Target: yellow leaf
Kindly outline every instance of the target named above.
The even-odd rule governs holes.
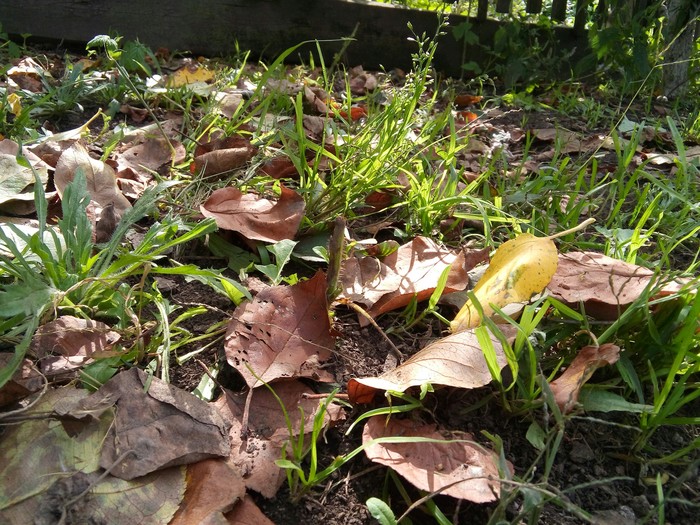
[[[214,72],[198,65],[194,64],[192,65],[187,65],[174,72],[168,79],[167,86],[172,88],[176,87],[180,87],[198,82],[211,82],[214,78]]]
[[[501,308],[509,304],[528,301],[534,294],[541,293],[550,282],[556,271],[558,263],[558,252],[553,239],[583,228],[595,220],[588,219],[576,227],[549,237],[539,237],[526,233],[501,245],[492,258],[488,268],[473,290],[473,294],[480,305],[486,317],[491,317],[495,311],[490,305],[495,305]],[[481,318],[471,298],[464,305],[451,324],[451,332],[457,332],[480,325]]]
[[[485,316],[490,317],[494,312],[491,304],[502,307],[508,304],[526,301],[534,294],[542,292],[556,272],[558,261],[558,253],[554,242],[549,237],[537,237],[526,233],[501,245],[494,255],[488,268],[473,290],[474,295],[482,307]],[[468,300],[458,313],[451,325],[451,332],[457,332],[480,325],[481,319],[472,301]]]
[[[7,97],[7,102],[10,109],[10,113],[18,117],[22,110],[21,98],[15,93],[10,93]]]

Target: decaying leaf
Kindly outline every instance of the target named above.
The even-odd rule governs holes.
[[[26,414],[38,416],[19,425],[7,427],[0,437],[0,523],[26,525],[29,516],[32,523],[56,523],[65,505],[72,500],[77,500],[68,513],[66,523],[108,523],[118,525],[130,525],[136,523],[168,524],[179,505],[185,491],[185,475],[183,467],[175,467],[148,474],[134,481],[126,481],[112,476],[100,477],[103,472],[99,464],[100,452],[106,432],[113,424],[112,412],[105,412],[101,417],[74,422],[76,432],[69,434],[61,411],[56,414],[59,419],[44,417],[60,404],[76,404],[88,397],[88,391],[64,387],[50,391]]]
[[[258,507],[250,496],[246,495],[234,508],[234,509],[226,514],[225,517],[229,525],[275,525],[272,521],[266,517]]]
[[[223,514],[231,510],[245,495],[245,486],[240,472],[222,459],[208,459],[188,466],[186,478],[187,487],[184,498],[170,525],[183,525],[209,523],[223,522]]]
[[[259,493],[268,498],[273,498],[285,479],[285,473],[274,462],[281,458],[283,445],[290,438],[285,417],[277,400],[267,388],[259,388],[252,391],[246,428],[242,428],[246,402],[246,394],[225,393],[214,404],[230,425],[230,434],[231,445],[229,463],[242,473],[246,487]],[[314,418],[321,400],[306,397],[314,392],[305,385],[297,381],[284,381],[273,384],[274,392],[283,402],[290,420],[291,428],[298,432],[302,427],[302,416],[299,408],[303,409],[303,427],[307,432],[311,432]],[[324,424],[329,425],[341,418],[343,414],[341,407],[330,404],[324,417]]]
[[[24,359],[22,363],[13,376],[7,383],[0,388],[0,408],[16,402],[41,389],[44,385],[44,381],[38,371],[29,359]],[[3,369],[12,360],[13,354],[5,352],[0,353],[0,369]]]
[[[244,166],[255,154],[257,150],[250,142],[247,138],[236,136],[231,136],[212,140],[208,142],[197,146],[194,155],[194,169],[206,176],[224,173]]]
[[[617,319],[622,312],[648,289],[660,280],[659,276],[652,270],[622,261],[594,252],[570,252],[559,256],[559,264],[557,270],[547,288],[552,296],[576,308],[583,302],[585,313],[599,319],[608,320]],[[668,294],[678,292],[682,287],[682,283],[674,281],[660,286],[657,294]]]
[[[435,341],[424,348],[396,368],[377,377],[369,378],[352,378],[348,383],[348,396],[353,403],[370,403],[377,391],[395,391],[402,392],[411,387],[419,386],[426,383],[469,389],[484,386],[492,381],[492,376],[474,330],[466,330]],[[500,342],[494,337],[490,336],[496,352],[497,365],[501,370],[507,363]]]
[[[620,348],[613,344],[607,343],[600,346],[587,346],[581,349],[568,368],[555,380],[551,382],[549,386],[562,413],[569,413],[577,403],[580,390],[583,385],[592,375],[595,370],[603,366],[614,364],[619,358]]]
[[[371,461],[385,465],[394,470],[418,488],[432,493],[438,490],[442,494],[479,503],[491,502],[498,499],[500,492],[498,461],[496,454],[474,442],[471,435],[464,433],[455,433],[448,438],[437,432],[434,425],[422,425],[410,420],[400,420],[392,417],[388,422],[385,416],[374,416],[367,421],[363,433],[363,442],[366,455]],[[417,438],[425,438],[442,442],[424,441],[401,443],[371,443],[375,439],[388,437]]]
[[[228,362],[241,373],[250,388],[262,386],[260,381],[269,382],[281,378],[306,377],[321,381],[331,381],[333,376],[320,366],[330,358],[334,342],[330,329],[326,296],[326,281],[323,272],[319,271],[314,277],[291,286],[272,286],[260,292],[250,301],[245,301],[237,307],[229,324],[225,339],[225,349]]]
[[[483,309],[484,316],[491,317],[494,312],[491,304],[502,307],[508,304],[528,301],[532,295],[543,291],[552,278],[557,268],[558,258],[557,248],[551,238],[536,236],[524,233],[500,246],[494,255],[488,268],[473,290],[474,295]],[[480,325],[481,318],[473,302],[468,300],[451,323],[451,331],[456,332]]]
[[[73,179],[78,170],[82,170],[87,182],[87,188],[92,200],[98,203],[103,207],[113,203],[115,209],[121,215],[131,207],[130,203],[117,186],[116,175],[113,168],[101,161],[90,157],[89,153],[81,143],[76,141],[70,148],[63,152],[57,163],[54,178],[56,188],[61,198],[67,186]]]
[[[71,413],[89,413],[94,415],[113,406],[117,408],[114,422],[105,438],[100,457],[100,465],[104,468],[111,468],[111,474],[127,481],[157,470],[172,466],[188,464],[216,456],[227,456],[229,452],[228,427],[217,411],[208,404],[189,393],[153,377],[149,377],[141,370],[134,368],[118,374],[93,394],[79,403]]]
[[[235,231],[249,239],[267,242],[276,242],[286,239],[292,239],[296,234],[304,214],[305,206],[304,199],[296,192],[285,187],[281,187],[281,196],[277,202],[273,202],[256,194],[244,194],[238,189],[229,187],[216,190],[199,209],[205,217],[213,217],[220,228]]]
[[[17,143],[8,139],[0,140],[0,210],[7,213],[19,215],[26,215],[34,212],[34,196],[35,172],[39,177],[40,183],[45,184],[48,179],[48,170],[49,166],[36,155],[23,147],[21,153],[29,162],[31,167],[20,164],[17,158],[20,149]]]
[[[30,351],[39,361],[42,372],[46,375],[54,375],[79,368],[91,361],[96,357],[106,357],[108,353],[121,338],[120,334],[114,331],[105,323],[68,316],[62,316],[45,324],[37,330],[32,340]]]
[[[135,136],[134,140],[120,145],[114,153],[115,168],[119,177],[133,178],[141,182],[148,182],[153,179],[153,172],[158,173],[162,167],[175,163],[182,162],[186,156],[186,152],[182,143],[173,139],[167,139],[160,135],[143,134]]]
[[[404,307],[415,297],[420,301],[429,298],[438,284],[438,280],[445,269],[450,268],[444,294],[465,289],[468,283],[467,271],[487,257],[487,252],[483,250],[476,250],[469,252],[450,250],[440,246],[434,241],[425,237],[417,237],[391,254],[381,259],[370,257],[353,257],[344,262],[341,280],[342,296],[365,306],[370,315],[376,316],[388,311]]]

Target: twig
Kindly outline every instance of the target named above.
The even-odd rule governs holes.
[[[392,352],[397,358],[399,363],[403,362],[404,357],[403,355],[386,334],[371,316],[368,312],[354,302],[349,301],[342,303],[347,305],[368,320],[370,324],[374,327],[387,342],[389,345]]]
[[[39,402],[42,397],[44,396],[48,389],[49,382],[45,375],[40,372],[33,364],[32,367],[43,379],[43,385],[41,391],[35,399],[30,402],[27,406],[16,410],[0,413],[0,420],[8,418],[25,412],[30,409]]]
[[[135,449],[130,449],[121,454],[98,478],[91,482],[85,490],[65,503],[62,508],[61,516],[58,522],[58,525],[65,525],[66,523],[68,508],[73,505],[88,494],[93,488],[103,480],[106,476],[110,475],[111,471],[128,456],[133,453],[135,453]]]

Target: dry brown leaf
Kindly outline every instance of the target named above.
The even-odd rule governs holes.
[[[326,282],[324,273],[320,271],[312,278],[292,286],[273,286],[258,293],[252,301],[245,301],[236,308],[228,327],[225,339],[225,350],[229,364],[239,371],[250,388],[262,386],[256,375],[265,383],[281,378],[307,377],[320,381],[332,381],[334,376],[321,368],[322,363],[330,358],[334,342],[331,332],[326,299]]]
[[[135,524],[166,525],[177,509],[185,493],[185,469],[181,467],[169,468],[140,477],[134,481],[125,481],[107,474],[99,465],[100,450],[105,434],[113,423],[111,414],[85,421],[76,421],[66,418],[62,406],[75,406],[89,394],[86,390],[66,386],[48,390],[37,403],[23,414],[26,418],[21,425],[11,425],[3,429],[0,439],[0,524],[55,524],[68,501],[73,500],[75,504],[70,506],[65,523],[106,523],[106,516],[110,525],[131,525]]]
[[[424,348],[396,368],[377,377],[349,379],[347,390],[352,403],[370,403],[377,392],[390,390],[402,392],[410,388],[427,383],[468,389],[481,387],[491,382],[492,377],[477,338],[473,330],[466,330],[435,341]],[[502,369],[507,362],[500,343],[495,337],[490,336],[497,354],[497,365]]]
[[[236,188],[223,188],[215,191],[200,208],[201,213],[206,217],[213,217],[220,228],[235,231],[249,239],[267,242],[277,242],[284,239],[292,239],[296,234],[304,214],[305,206],[304,200],[299,194],[292,190],[282,186],[280,199],[276,203],[255,194],[244,194]]]
[[[250,142],[247,138],[238,136],[231,136],[212,140],[213,141],[197,146],[194,153],[194,169],[206,176],[223,173],[229,171],[234,170],[243,166],[256,154],[257,150]]]
[[[328,113],[333,100],[331,96],[326,91],[319,87],[313,86],[308,86],[304,85],[304,96],[305,106],[316,113],[324,115]]]
[[[290,178],[295,179],[299,179],[299,171],[291,159],[286,156],[277,156],[267,161],[260,167],[259,172],[265,175],[275,179]]]
[[[614,148],[613,141],[608,136],[593,134],[594,135],[585,136],[578,133],[562,129],[552,128],[543,128],[539,129],[533,129],[529,132],[539,140],[546,142],[553,142],[558,139],[560,145],[559,154],[583,153],[590,152],[599,148],[609,149]],[[542,160],[552,158],[556,151],[552,149],[538,156],[538,159]]]
[[[16,402],[41,389],[44,385],[44,381],[38,371],[29,359],[24,359],[22,363],[8,382],[0,388],[0,408]],[[0,354],[0,369],[5,368],[14,356],[10,353],[4,352]]]
[[[147,182],[153,179],[153,172],[159,172],[164,166],[183,161],[186,155],[185,149],[181,142],[170,139],[169,142],[164,138],[160,136],[146,135],[148,136],[140,136],[134,141],[120,146],[114,155],[115,167],[118,175],[122,178],[122,172],[129,169],[137,173],[139,182]]]
[[[434,425],[420,425],[410,420],[400,420],[394,417],[388,421],[385,416],[374,416],[367,421],[363,433],[363,443],[366,447],[364,451],[370,460],[390,467],[418,488],[432,493],[444,488],[440,493],[478,503],[492,502],[498,499],[500,491],[497,455],[474,442],[471,435],[464,433],[455,433],[448,438],[437,432]],[[408,438],[413,437],[426,438],[444,441],[443,443],[430,442],[388,443],[369,443],[378,438],[398,436]]]
[[[216,456],[229,456],[228,425],[215,408],[191,394],[146,374],[136,367],[115,376],[93,394],[81,402],[69,413],[76,415],[90,414],[95,416],[113,406],[117,408],[114,422],[105,438],[100,459],[101,468],[111,468],[111,474],[121,479],[130,480],[167,467],[192,463]],[[133,451],[118,462],[117,461],[126,451]]]
[[[229,432],[231,444],[229,463],[242,473],[246,487],[257,492],[268,498],[273,498],[286,478],[284,471],[274,463],[281,458],[281,451],[284,444],[289,438],[286,419],[278,402],[267,388],[260,388],[252,391],[246,429],[242,428],[246,399],[246,395],[227,392],[216,401],[214,405],[231,426]],[[309,433],[313,426],[313,421],[321,400],[307,398],[308,394],[314,393],[309,387],[297,381],[286,381],[273,384],[275,394],[283,401],[293,429],[298,432],[302,426],[301,413],[298,407],[303,409],[304,419],[303,426]],[[341,407],[331,404],[328,408],[324,421],[327,426],[340,419],[343,414]]]
[[[225,517],[230,525],[275,525],[272,521],[264,515],[249,495],[246,495],[234,508],[231,512],[226,513]]]
[[[449,267],[450,271],[444,293],[449,293],[465,289],[469,283],[467,271],[489,256],[487,251],[482,250],[466,252],[459,250],[450,250],[440,246],[434,241],[425,237],[417,237],[381,260],[370,257],[352,258],[345,260],[341,278],[342,294],[345,298],[364,305],[370,315],[376,316],[388,311],[404,307],[416,296],[419,301],[429,298],[435,289],[442,272]]]
[[[97,159],[92,159],[83,145],[79,142],[75,142],[70,148],[64,151],[57,163],[54,178],[55,185],[61,199],[67,186],[73,180],[77,170],[82,170],[87,182],[87,189],[92,199],[103,207],[113,203],[120,216],[131,207],[130,203],[118,188],[116,175],[112,167]]]
[[[547,288],[552,296],[574,307],[583,302],[587,314],[599,319],[614,320],[650,286],[658,282],[659,277],[651,270],[594,252],[570,252],[566,254],[560,254],[558,268]],[[679,291],[682,287],[682,283],[670,282],[661,287],[659,294],[667,294]]]
[[[41,76],[50,77],[50,75],[33,57],[24,57],[17,64],[9,69],[6,74],[11,86],[15,87],[35,93],[39,93],[44,91],[44,86],[41,80]]]
[[[114,346],[121,338],[120,334],[114,331],[107,325],[101,322],[68,316],[62,316],[45,324],[38,329],[32,339],[30,351],[38,359],[42,372],[46,375],[55,375],[77,369],[91,361],[96,357],[107,357]]]
[[[183,500],[169,525],[185,525],[206,523],[210,519],[223,519],[223,514],[231,510],[245,495],[245,486],[239,471],[222,459],[208,459],[188,466],[186,477],[187,486]]]
[[[580,390],[583,385],[592,375],[595,370],[603,366],[614,364],[619,358],[620,348],[613,344],[607,343],[600,346],[587,346],[581,349],[568,368],[555,380],[551,382],[549,386],[562,413],[569,413],[577,403]]]

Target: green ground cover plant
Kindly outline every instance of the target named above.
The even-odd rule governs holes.
[[[19,369],[35,367],[54,389],[70,384],[96,391],[121,371],[136,368],[214,403],[232,403],[242,391],[245,409],[231,420],[231,439],[259,439],[278,454],[267,463],[286,486],[275,501],[260,486],[247,488],[261,508],[279,523],[327,521],[314,502],[353,487],[358,522],[401,523],[555,523],[564,517],[590,523],[629,511],[643,523],[683,523],[697,512],[700,373],[700,173],[695,110],[653,100],[654,79],[600,85],[570,80],[545,86],[516,72],[465,82],[438,78],[433,69],[435,38],[415,34],[416,51],[411,72],[369,72],[324,59],[322,42],[304,66],[285,65],[293,47],[271,64],[251,64],[248,53],[215,61],[157,54],[139,44],[102,35],[89,44],[91,65],[65,52],[63,75],[2,68],[0,135],[19,149],[2,160],[18,173],[28,169],[32,180],[18,190],[3,181],[3,218],[0,224],[0,345],[3,357],[0,385],[14,385]],[[431,284],[419,289],[422,257],[494,256],[495,249],[524,234],[544,237],[557,234],[558,270],[576,253],[608,258],[565,282],[589,278],[584,288],[599,287],[598,297],[570,300],[550,283],[515,310],[489,296],[476,305],[483,323],[445,336],[487,263],[430,263]],[[102,348],[69,379],[47,379],[36,352],[37,330],[66,316],[104,323],[122,338],[114,347]],[[419,446],[427,458],[436,447],[472,447],[484,456],[481,496],[454,496],[464,478],[430,489],[382,458],[374,447]],[[62,155],[64,139],[85,143],[96,158],[115,164],[113,180],[98,179],[102,164],[79,167],[59,198],[56,160],[43,180],[33,155],[41,156],[40,143],[55,143]],[[102,202],[99,218],[92,212],[104,186],[115,187],[130,204],[100,242],[95,237],[116,201]],[[486,379],[471,387],[444,381],[452,373],[464,384],[474,379],[449,368],[469,348],[475,349]],[[633,487],[646,505],[602,507],[584,495]],[[568,479],[573,443],[585,442],[596,453],[581,462],[597,463],[602,473]],[[313,356],[273,377],[280,356],[310,345]],[[42,53],[2,38],[0,63]],[[414,375],[418,355],[430,363],[429,376],[407,386],[386,374]],[[17,223],[5,203],[23,195],[35,207]],[[375,280],[401,277],[384,310]],[[0,419],[17,425],[27,408],[16,396]],[[516,264],[503,283],[505,293],[532,271]],[[291,403],[282,391],[299,377],[306,392]],[[580,353],[615,348],[614,357],[598,356],[579,366]],[[85,127],[87,107],[101,107],[101,125]],[[434,357],[446,339],[465,335],[446,357]],[[495,51],[509,54],[519,35],[509,33]],[[341,334],[329,347],[305,326],[316,331]],[[267,389],[274,401],[260,407],[252,393]],[[270,363],[254,361],[277,344],[283,345]],[[447,460],[427,467],[433,478],[448,470]],[[269,411],[282,419],[279,427],[256,419]],[[178,295],[182,288],[202,284],[195,299]],[[36,92],[19,86],[25,75],[38,81]],[[147,158],[144,143],[160,153],[157,163]],[[406,434],[375,435],[392,424]],[[457,265],[471,278],[454,285]],[[64,124],[50,133],[43,125],[47,118]],[[363,380],[370,385],[369,401],[361,399]],[[617,463],[605,470],[595,454]],[[308,399],[318,399],[312,410],[301,406]],[[429,248],[405,248],[418,240]],[[588,220],[585,230],[565,233]],[[623,285],[609,284],[623,274]]]

